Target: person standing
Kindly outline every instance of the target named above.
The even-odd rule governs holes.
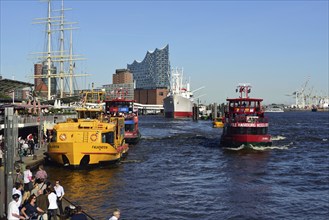
[[[43,210],[37,206],[36,201],[37,197],[34,194],[30,196],[27,203],[21,210],[22,214],[27,218],[25,219],[36,220],[38,219],[38,214],[39,212],[42,213],[45,211]]]
[[[56,196],[55,192],[53,188],[47,188],[48,198],[49,205],[48,208],[48,220],[51,220],[52,218],[56,220],[57,220],[57,211],[58,207],[57,202],[57,194]]]
[[[60,214],[61,215],[63,215],[62,200],[63,197],[65,193],[64,192],[64,188],[60,185],[60,181],[58,180],[56,180],[54,188],[55,191],[57,196],[57,203],[59,208]]]
[[[12,194],[12,200],[9,204],[8,207],[7,216],[7,220],[14,220],[25,219],[25,217],[20,215],[19,212],[19,208],[18,201],[20,196],[18,194],[14,194],[13,196]]]
[[[82,212],[82,210],[81,206],[77,206],[76,208],[76,212],[71,218],[71,220],[88,220],[86,215]]]
[[[24,179],[24,191],[28,191],[32,190],[32,186],[33,187],[31,183],[30,183],[32,179],[32,173],[30,169],[30,166],[28,165],[27,164],[26,169],[23,173]]]
[[[18,182],[17,183],[16,181],[15,186],[13,189],[12,195],[17,194],[19,195],[19,198],[17,203],[19,207],[22,205],[22,198],[23,184]]]
[[[40,165],[38,168],[38,170],[35,175],[35,179],[36,178],[39,183],[41,179],[42,179],[46,180],[48,176],[46,171],[44,169],[43,165]]]
[[[118,220],[120,218],[120,214],[121,214],[119,209],[115,209],[113,212],[113,216],[108,220]]]
[[[47,210],[49,206],[49,202],[46,194],[47,194],[46,190],[43,190],[39,189],[38,192],[37,200],[36,203],[37,201],[37,206],[41,208],[43,210]],[[47,213],[43,212],[45,213],[39,213],[39,214],[42,218],[42,220],[48,220],[48,216]]]
[[[3,152],[2,148],[0,146],[0,168],[2,166]]]

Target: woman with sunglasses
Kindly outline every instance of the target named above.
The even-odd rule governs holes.
[[[37,197],[35,195],[31,195],[28,200],[27,204],[21,209],[22,214],[27,218],[25,219],[37,220],[38,218],[38,212],[42,213],[45,211],[38,207],[37,208],[36,201]]]

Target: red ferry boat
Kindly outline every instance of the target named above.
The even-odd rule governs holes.
[[[120,95],[119,97],[105,102],[106,114],[111,116],[109,117],[124,117],[125,119],[125,133],[124,138],[125,136],[125,142],[131,144],[136,144],[140,140],[141,136],[138,125],[138,109],[134,107],[135,100],[130,100],[126,99]]]
[[[269,125],[267,117],[264,117],[264,111],[261,105],[263,99],[257,98],[251,98],[247,95],[251,92],[251,86],[248,84],[238,84],[236,91],[240,93],[240,98],[227,98],[228,104],[225,110],[225,118],[224,127],[220,142],[221,146],[232,148],[237,148],[243,145],[247,147],[259,145],[264,146],[271,146],[272,144],[271,137],[268,133],[268,127]]]

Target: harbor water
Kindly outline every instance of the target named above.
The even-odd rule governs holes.
[[[65,189],[66,197],[75,204],[81,205],[86,212],[96,220],[104,220],[110,217],[114,208],[119,208],[121,212],[121,219],[131,220],[136,219],[207,219],[211,220],[224,219],[328,219],[329,212],[329,112],[286,112],[282,113],[266,113],[270,120],[269,132],[273,138],[273,147],[257,147],[253,151],[237,150],[225,150],[218,146],[222,130],[218,128],[212,128],[210,121],[202,121],[194,122],[190,119],[177,120],[167,119],[162,116],[141,116],[139,121],[142,138],[138,144],[130,148],[129,154],[124,162],[114,167],[106,167],[90,170],[71,170],[49,166],[45,166],[51,180],[60,179]]]

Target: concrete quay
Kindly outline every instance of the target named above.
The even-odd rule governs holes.
[[[22,158],[22,163],[19,162],[19,157],[15,157],[15,166],[13,167],[17,168],[19,167],[23,172],[28,164],[30,166],[33,173],[38,169],[38,166],[45,163],[45,157],[44,153],[47,152],[47,144],[43,144],[39,149],[35,150],[35,152],[34,156],[27,156]],[[5,182],[6,180],[4,179],[5,175],[4,165],[3,167],[0,167],[0,196],[4,201],[4,196],[7,195],[7,191],[5,187]],[[63,208],[64,208],[71,205],[72,206],[76,206],[70,202],[67,198],[63,197]],[[94,218],[89,215],[89,214],[84,212],[89,220],[95,220]],[[63,216],[58,216],[58,220],[70,219]],[[6,220],[8,219],[4,216],[0,216],[0,220]],[[3,212],[7,212],[4,210],[5,204],[3,200]],[[15,171],[13,171],[14,175]]]
[[[46,147],[45,145],[40,148],[36,150],[35,151],[35,155],[33,156],[27,156],[22,158],[22,163],[18,162],[19,161],[19,157],[15,157],[15,163],[14,165],[15,169],[19,167],[21,171],[25,170],[25,166],[29,165],[31,166],[31,170],[36,170],[40,164],[44,164],[44,152],[46,152]],[[7,180],[5,174],[5,168],[6,167],[2,166],[0,168],[0,199],[2,206],[0,209],[1,213],[0,218],[0,220],[5,220],[4,214],[7,210],[6,209],[7,206],[4,204],[9,204],[10,201],[6,201],[6,196],[8,192],[8,190],[10,190],[11,193],[11,189],[6,188],[6,182]],[[15,174],[15,170],[13,170],[12,172],[13,176]],[[4,166],[5,164],[5,160],[3,164]],[[11,178],[14,179],[14,177]]]

